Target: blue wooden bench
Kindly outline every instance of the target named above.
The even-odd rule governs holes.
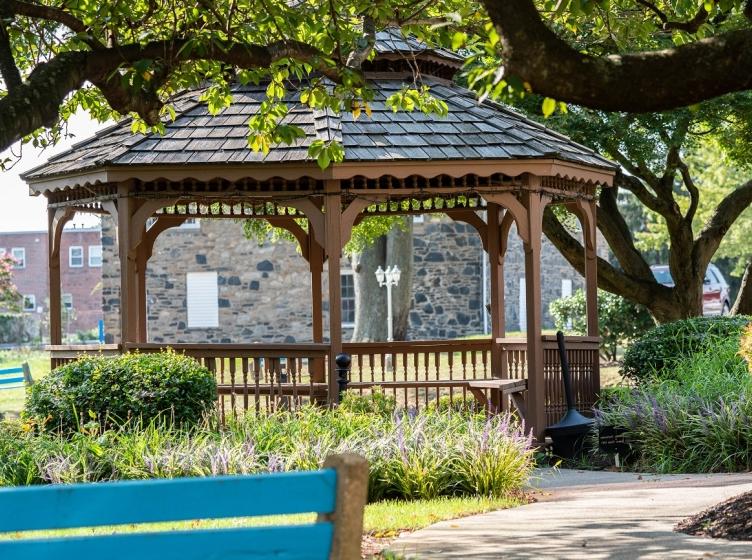
[[[250,476],[228,476],[209,478],[189,478],[62,485],[17,487],[0,489],[0,533],[96,527],[116,525],[306,513],[318,513],[316,523],[292,525],[183,530],[174,526],[157,527],[157,531],[76,536],[31,537],[13,534],[11,540],[0,540],[0,560],[65,560],[78,558],[116,560],[299,559],[319,559],[354,560],[360,558],[363,513],[367,492],[368,466],[366,460],[356,455],[344,454],[329,457],[321,471],[279,473]]]
[[[0,390],[18,388],[33,384],[33,381],[28,363],[24,362],[21,366],[8,368],[0,369]]]

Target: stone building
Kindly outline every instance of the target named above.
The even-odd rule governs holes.
[[[306,342],[311,340],[311,286],[307,262],[298,254],[296,245],[286,240],[261,244],[244,236],[242,224],[226,220],[198,220],[167,230],[157,239],[147,272],[148,339],[152,342],[208,342],[229,343],[252,342]],[[471,226],[435,215],[416,218],[414,225],[414,264],[409,339],[448,339],[491,332],[487,310],[489,274],[479,236]],[[511,232],[505,263],[506,324],[508,332],[525,330],[524,254],[515,232]],[[544,327],[553,326],[547,306],[553,300],[583,287],[583,280],[548,241],[544,239],[542,256]],[[119,327],[119,262],[112,224],[106,218],[103,223],[103,301],[107,338],[116,341]],[[354,294],[351,269],[343,260],[342,283],[344,335],[350,337],[354,316]]]

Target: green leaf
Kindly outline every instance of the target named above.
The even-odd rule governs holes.
[[[548,118],[555,112],[556,108],[556,102],[553,98],[546,97],[542,103],[542,110],[544,117]]]
[[[466,44],[468,38],[467,33],[461,32],[455,32],[452,37],[451,46],[453,50],[457,50],[462,47]]]

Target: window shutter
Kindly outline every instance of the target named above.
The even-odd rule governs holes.
[[[215,328],[219,326],[218,315],[218,284],[216,272],[200,272],[196,273],[187,273],[186,280],[188,328]]]

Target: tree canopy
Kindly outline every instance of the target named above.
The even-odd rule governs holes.
[[[292,126],[278,126],[286,108],[281,97],[292,80],[302,86],[304,102],[316,107],[367,113],[368,91],[357,68],[371,55],[375,30],[395,24],[433,43],[465,49],[472,56],[470,82],[481,95],[532,91],[544,96],[543,112],[551,113],[559,100],[607,110],[650,111],[690,105],[725,93],[748,89],[752,81],[752,6],[743,0],[402,0],[226,0],[210,1],[164,0],[2,0],[0,8],[0,150],[25,137],[43,145],[55,141],[66,118],[80,107],[102,121],[125,113],[139,116],[133,127],[159,126],[161,117],[170,117],[169,96],[187,87],[208,81],[212,84],[204,98],[216,110],[229,103],[228,81],[270,81],[265,110],[250,122],[250,142],[254,149],[264,149],[274,142],[293,140],[299,132]],[[394,99],[395,106],[441,110],[421,87]],[[312,146],[312,153],[323,165],[342,156],[335,143]]]

